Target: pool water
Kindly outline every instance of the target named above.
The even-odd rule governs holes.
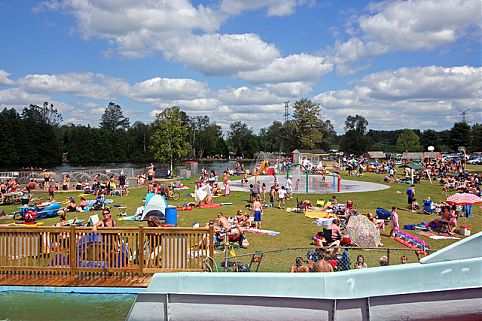
[[[19,292],[0,292],[0,321],[13,321],[82,321],[89,320],[104,321],[125,320],[135,300],[136,295],[130,294],[85,294],[63,293],[41,293]]]

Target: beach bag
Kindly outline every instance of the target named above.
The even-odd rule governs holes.
[[[382,208],[377,208],[376,210],[376,214],[378,219],[390,219],[391,217],[391,212]]]

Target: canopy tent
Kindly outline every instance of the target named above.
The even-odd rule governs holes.
[[[168,205],[165,199],[162,195],[157,194],[151,195],[147,194],[151,197],[148,198],[146,195],[146,204],[140,220],[146,220],[151,216],[155,216],[162,220],[166,219],[165,218],[165,212]]]
[[[428,177],[430,181],[430,183],[432,183],[432,179],[431,178],[430,173],[425,167],[420,165],[416,163],[410,162],[412,163],[404,164],[406,165],[401,165],[400,168],[409,168],[411,173],[411,181],[413,184],[414,180],[414,171],[419,170],[426,171]]]
[[[411,162],[413,163],[404,164],[406,165],[401,165],[400,168],[409,168],[415,170],[423,170],[427,169],[425,167],[418,164]]]

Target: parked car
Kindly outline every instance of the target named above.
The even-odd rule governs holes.
[[[482,165],[482,156],[479,156],[479,157],[471,159],[468,160],[467,163],[473,165]]]

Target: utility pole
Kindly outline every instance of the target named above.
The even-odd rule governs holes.
[[[284,102],[285,106],[284,117],[284,123],[287,124],[289,120],[289,101],[285,101],[287,102]]]
[[[467,123],[467,120],[468,112],[470,109],[461,110],[459,109],[460,112],[461,122],[466,123]]]

